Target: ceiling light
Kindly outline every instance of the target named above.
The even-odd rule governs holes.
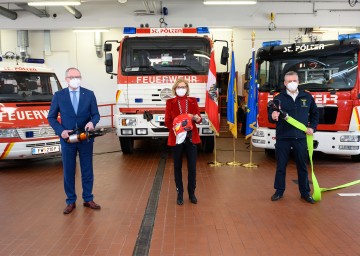
[[[205,5],[249,5],[256,4],[257,2],[257,0],[236,0],[222,1],[208,0],[204,0],[203,3]]]
[[[338,31],[347,31],[352,32],[356,31],[356,28],[346,27],[318,27],[320,28],[315,28],[314,27],[313,32],[320,32],[335,31],[335,32]]]
[[[73,32],[77,33],[90,32],[109,32],[109,29],[73,29]]]
[[[128,1],[126,0],[118,0],[119,3],[126,3]]]
[[[39,1],[35,2],[28,2],[28,5],[31,6],[76,6],[81,4],[81,2],[79,1]]]

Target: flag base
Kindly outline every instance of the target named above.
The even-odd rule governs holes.
[[[243,164],[240,162],[232,161],[234,162],[227,162],[226,164],[230,166],[240,166]]]
[[[213,162],[208,162],[208,165],[211,167],[218,167],[224,165],[224,163],[215,161]]]
[[[247,168],[255,168],[259,167],[259,165],[251,162],[250,162],[246,164],[241,165],[244,167]]]

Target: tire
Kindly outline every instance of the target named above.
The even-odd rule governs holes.
[[[360,162],[360,155],[351,155],[351,159],[355,162]]]
[[[124,155],[125,154],[131,154],[133,153],[134,145],[134,139],[130,137],[119,137],[120,145],[121,149]]]
[[[265,149],[265,154],[268,156],[275,156],[275,149]]]
[[[212,153],[214,150],[214,136],[203,136],[201,137],[202,145],[202,151],[208,153]]]

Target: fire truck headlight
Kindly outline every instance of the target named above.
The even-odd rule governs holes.
[[[137,120],[136,122],[136,118],[122,118],[121,121],[121,125],[124,126],[136,126]]]
[[[18,138],[19,136],[19,135],[16,129],[0,129],[0,138]]]
[[[207,117],[202,117],[202,121],[201,124],[204,125],[209,125],[209,121]]]
[[[254,132],[253,136],[264,137],[265,137],[264,131],[258,131],[258,130]]]
[[[359,142],[360,140],[360,136],[356,135],[344,135],[340,137],[340,142]]]

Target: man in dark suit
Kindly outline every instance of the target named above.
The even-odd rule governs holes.
[[[100,117],[95,96],[93,92],[80,86],[81,84],[81,72],[76,68],[68,68],[65,73],[65,77],[68,87],[55,93],[53,97],[48,117],[48,121],[60,139],[62,153],[64,180],[64,188],[67,196],[66,203],[67,205],[63,212],[65,214],[71,213],[76,207],[75,177],[76,161],[77,151],[79,153],[81,172],[82,186],[83,190],[82,197],[84,201],[83,205],[92,209],[100,209],[101,207],[93,201],[94,197],[92,193],[94,176],[93,173],[93,139],[72,143],[67,142],[72,131],[79,129],[92,131],[100,119]],[[59,123],[58,116],[59,112],[61,121]]]

